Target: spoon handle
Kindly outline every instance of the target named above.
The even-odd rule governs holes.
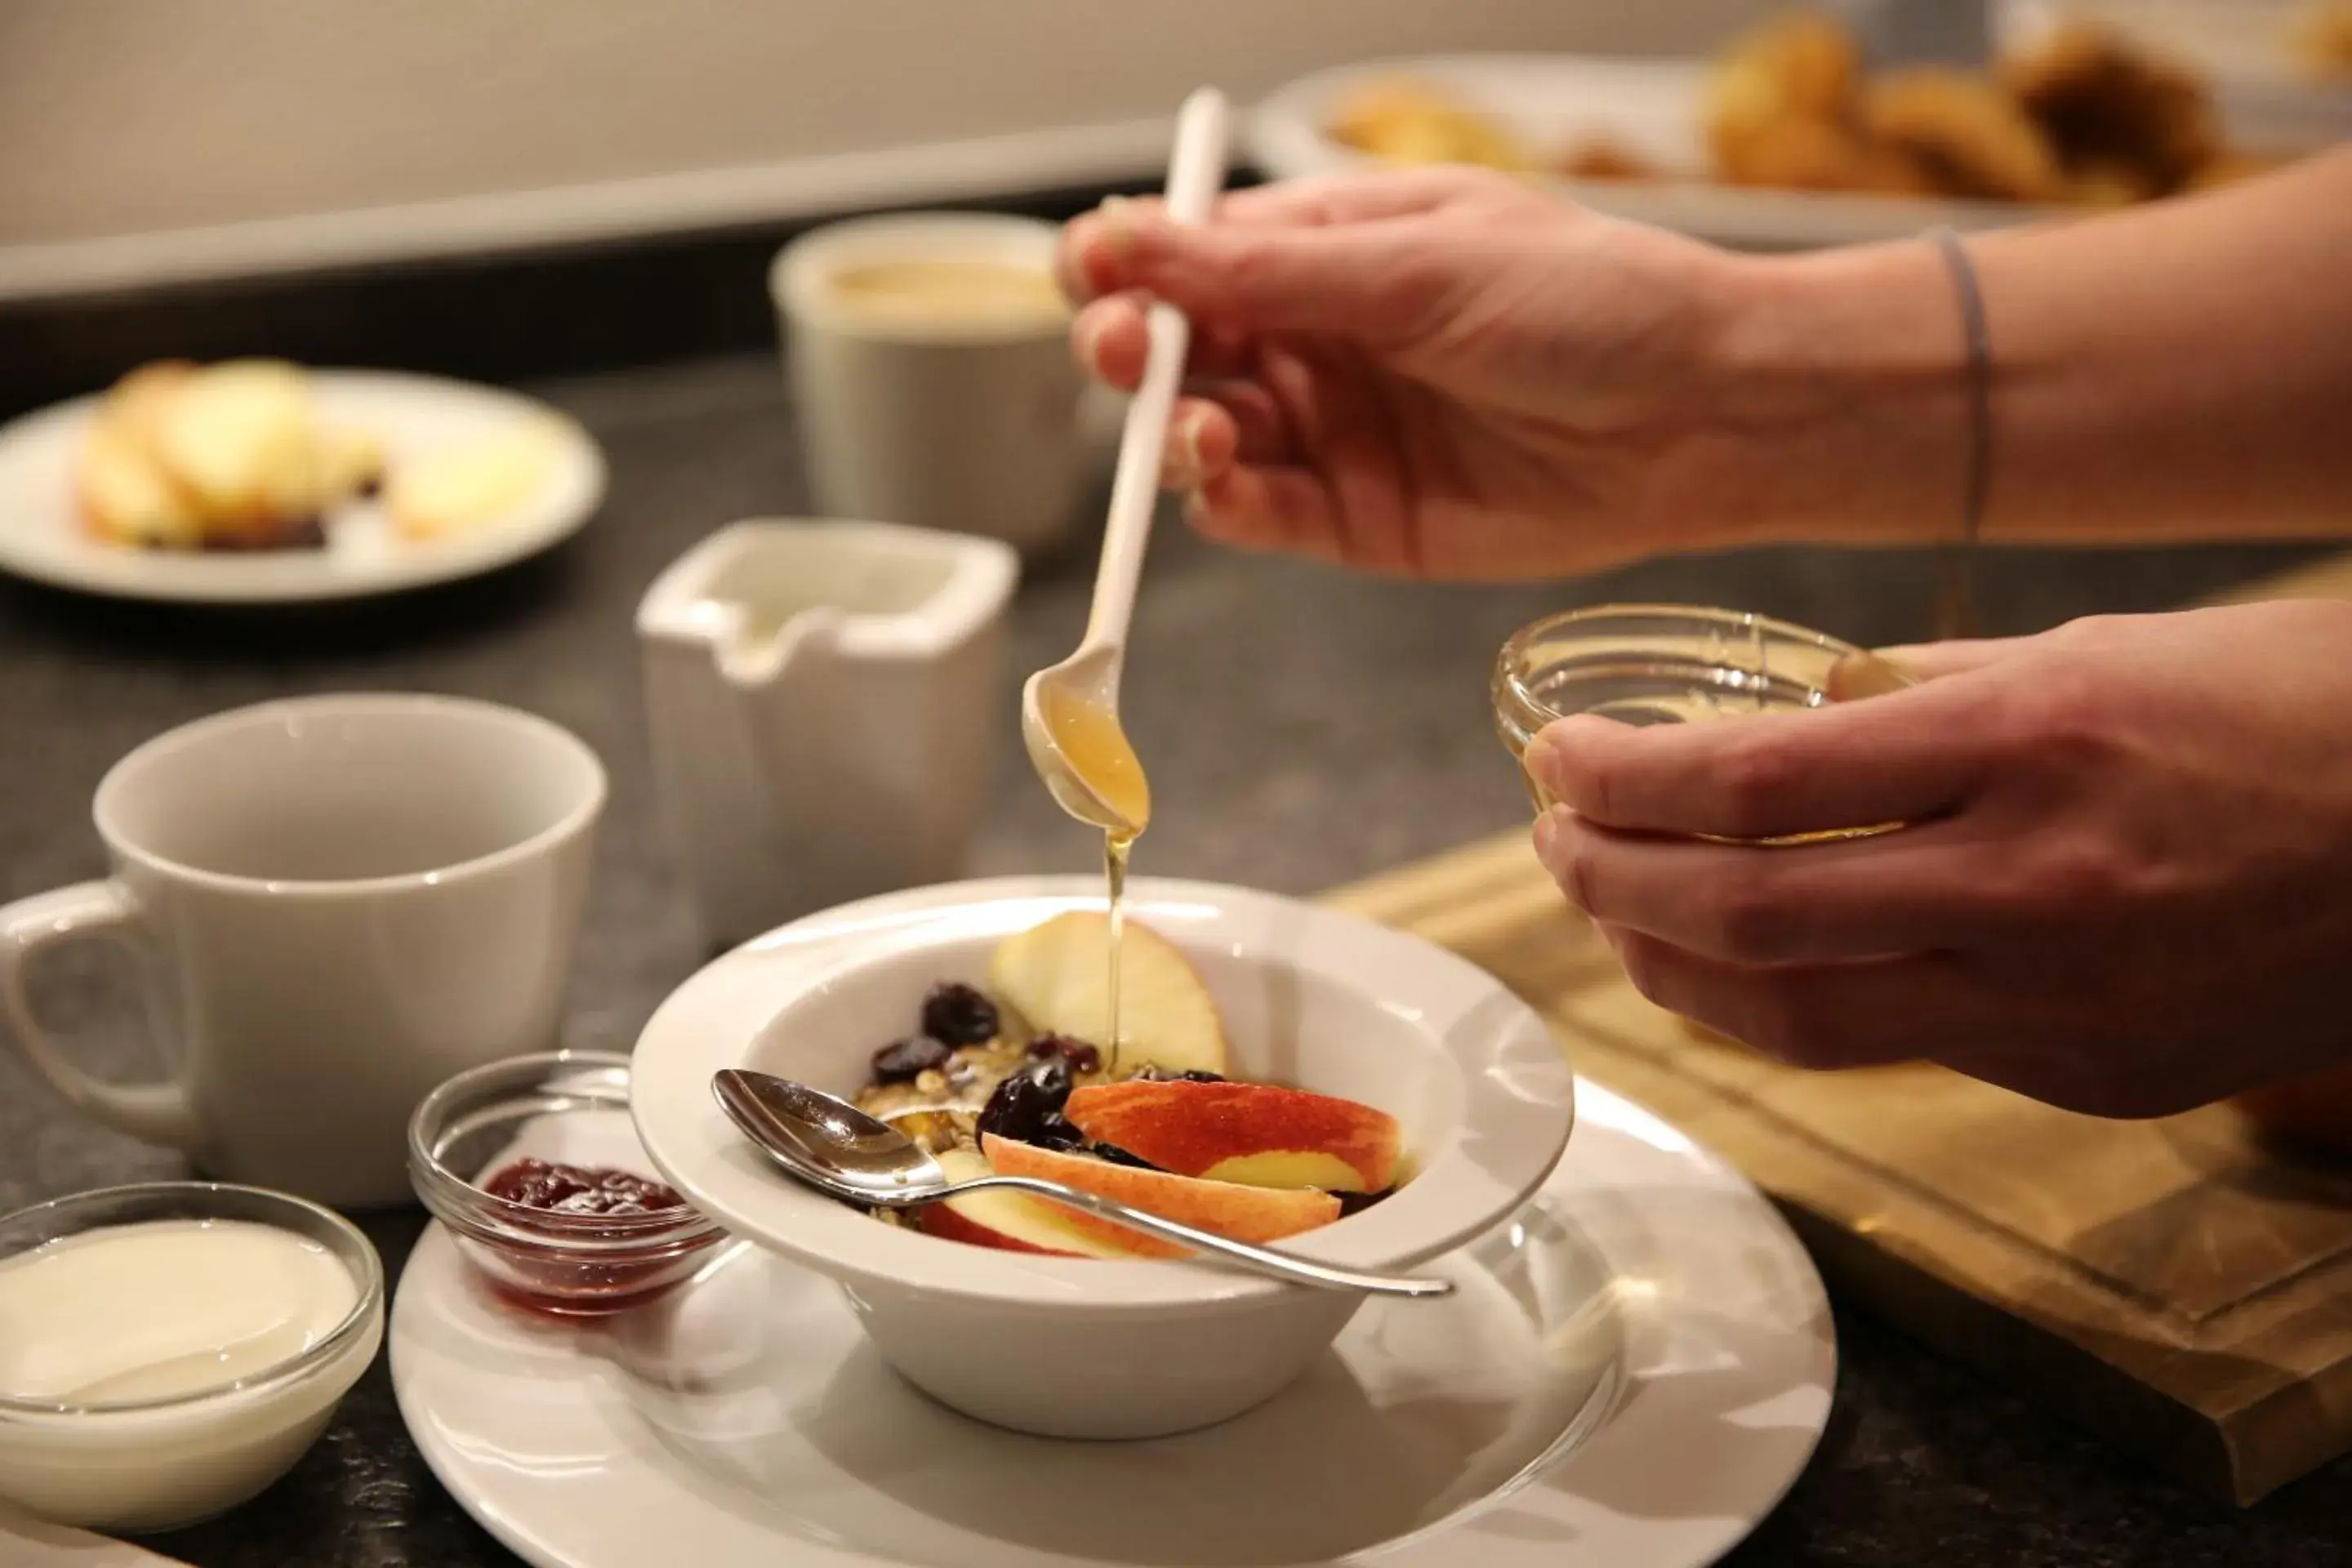
[[[1106,532],[1084,644],[1124,645],[1158,492],[1163,447],[1189,345],[1189,322],[1178,309],[1161,301],[1147,310],[1148,357],[1139,387],[1129,406],[1114,473]],[[1165,195],[1168,215],[1175,224],[1205,224],[1226,175],[1229,114],[1224,98],[1213,89],[1201,89],[1188,98],[1180,111]]]
[[[1443,1279],[1417,1279],[1361,1273],[1290,1256],[1195,1228],[1093,1194],[1050,1181],[1021,1176],[987,1176],[959,1183],[941,1196],[988,1188],[1019,1191],[1086,1211],[1129,1227],[1203,1252],[1223,1256],[1257,1273],[1321,1289],[1418,1300],[1452,1295],[1454,1283]]]

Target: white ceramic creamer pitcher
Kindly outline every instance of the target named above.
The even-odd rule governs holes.
[[[1013,730],[1011,698],[999,687],[1003,616],[1019,575],[1016,552],[999,541],[898,525],[853,521],[753,520],[719,531],[666,570],[641,602],[638,616],[658,807],[712,942],[733,944],[800,915],[870,894],[958,876],[986,791],[995,738]]]

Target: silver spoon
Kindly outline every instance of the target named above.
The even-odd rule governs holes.
[[[731,1120],[774,1163],[806,1184],[845,1202],[882,1209],[917,1208],[969,1192],[992,1188],[1022,1192],[1085,1211],[1199,1251],[1220,1255],[1255,1272],[1322,1289],[1410,1298],[1432,1298],[1453,1294],[1453,1282],[1364,1274],[1306,1260],[1215,1235],[1055,1182],[1003,1174],[950,1184],[935,1158],[903,1133],[835,1097],[772,1074],[724,1068],[713,1076],[713,1094]]]

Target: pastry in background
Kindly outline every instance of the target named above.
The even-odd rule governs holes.
[[[2195,73],[2085,23],[2065,23],[1989,71],[1927,66],[1869,72],[1854,33],[1832,15],[1803,10],[1780,15],[1734,39],[1717,58],[1706,79],[1702,114],[1713,179],[1725,184],[1797,191],[1990,200],[2099,208],[2122,206],[2232,180],[2276,164],[2227,147],[2209,86]],[[1601,132],[1587,131],[1549,153],[1531,150],[1510,124],[1425,79],[1391,76],[1364,83],[1339,102],[1324,127],[1332,139],[1388,162],[1476,163],[1522,173],[1543,167],[1570,181],[1632,181],[1686,177],[1696,172],[1661,169]],[[2337,0],[2326,9],[2342,20],[2352,50],[2352,0]]]
[[[2226,153],[2216,109],[2205,82],[2187,69],[2133,47],[2099,28],[2071,23],[2001,64],[2000,78],[2050,141],[2070,177],[2130,187],[2151,198],[2180,191]]]
[[[2324,80],[2352,81],[2352,0],[2314,0],[2295,21],[2293,41],[2294,51],[2310,74]]]
[[[1936,189],[1921,167],[1895,149],[1872,142],[1850,124],[1792,118],[1758,128],[1741,142],[1736,157],[1719,162],[1717,174],[1728,184],[1776,189],[1837,193],[1927,195]]]
[[[2065,188],[2056,153],[2047,136],[2013,95],[2000,85],[1974,73],[1945,67],[1917,67],[1886,72],[1869,81],[1862,96],[1859,116],[1868,136],[1878,144],[1899,153],[1922,170],[1930,187],[1957,196],[2030,202],[2059,200]]]
[[[331,427],[324,432],[320,453],[328,493],[335,497],[368,498],[377,494],[383,481],[387,460],[383,442],[369,432],[347,427]]]
[[[191,496],[210,534],[236,534],[258,545],[275,531],[317,523],[324,500],[324,475],[319,437],[303,376],[297,368],[279,361],[235,361],[190,372],[165,388],[152,410],[152,450],[171,477]]]
[[[216,551],[314,548],[325,543],[324,517],[331,507],[375,482],[383,458],[372,439],[329,428],[318,417],[302,369],[283,362],[253,358],[202,366],[177,361],[157,362],[131,372],[103,398],[76,461],[75,489],[84,525],[100,539],[137,548]]]
[[[1719,55],[1711,93],[1711,118],[1717,126],[1736,135],[1789,118],[1833,123],[1847,119],[1863,75],[1862,51],[1850,31],[1835,19],[1816,13],[1798,12],[1777,16],[1735,40]]]
[[[415,541],[438,541],[462,534],[509,514],[541,488],[555,464],[560,446],[554,431],[532,420],[423,452],[392,469],[381,492],[386,512],[395,531]]]
[[[1366,83],[1340,102],[1325,129],[1333,139],[1369,154],[1400,163],[1465,163],[1518,173],[1529,169],[1535,161],[1511,132],[1492,117],[1463,104],[1433,84],[1413,79],[1395,78]]]
[[[203,545],[203,525],[196,507],[121,421],[101,418],[92,428],[76,462],[75,485],[79,511],[88,531],[109,542],[146,549],[198,549]]]
[[[1851,133],[1854,102],[1862,75],[1861,51],[1848,30],[1831,18],[1806,12],[1774,18],[1732,42],[1718,58],[1706,87],[1706,137],[1718,170],[1730,183],[1766,185],[1797,184],[1800,188],[1852,189],[1861,144]]]
[[[1559,161],[1559,173],[1567,179],[1602,182],[1637,182],[1663,178],[1663,172],[1656,165],[1617,141],[1603,134],[1594,133],[1580,137]]]

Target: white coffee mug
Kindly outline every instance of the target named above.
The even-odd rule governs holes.
[[[1048,551],[1065,540],[1115,430],[1119,402],[1088,388],[1070,355],[1067,314],[1056,301],[1043,309],[882,313],[845,301],[836,280],[856,269],[898,262],[961,261],[1009,265],[1049,278],[1058,229],[1040,220],[988,214],[915,213],[852,220],[814,229],[784,247],[771,267],[770,287],[782,323],[807,479],[820,511],[829,514],[967,532],[1002,540],[1026,555]]]
[[[406,1202],[404,1126],[416,1101],[458,1069],[551,1046],[607,785],[597,756],[572,734],[538,717],[482,702],[427,696],[364,693],[278,701],[218,714],[156,737],[118,762],[99,785],[92,812],[114,875],[26,899],[0,910],[0,998],[19,1052],[68,1101],[102,1123],[187,1152],[206,1173],[345,1206]],[[27,974],[44,951],[90,936],[124,941],[141,959],[168,1076],[156,1083],[110,1084],[82,1071],[33,1016]]]

